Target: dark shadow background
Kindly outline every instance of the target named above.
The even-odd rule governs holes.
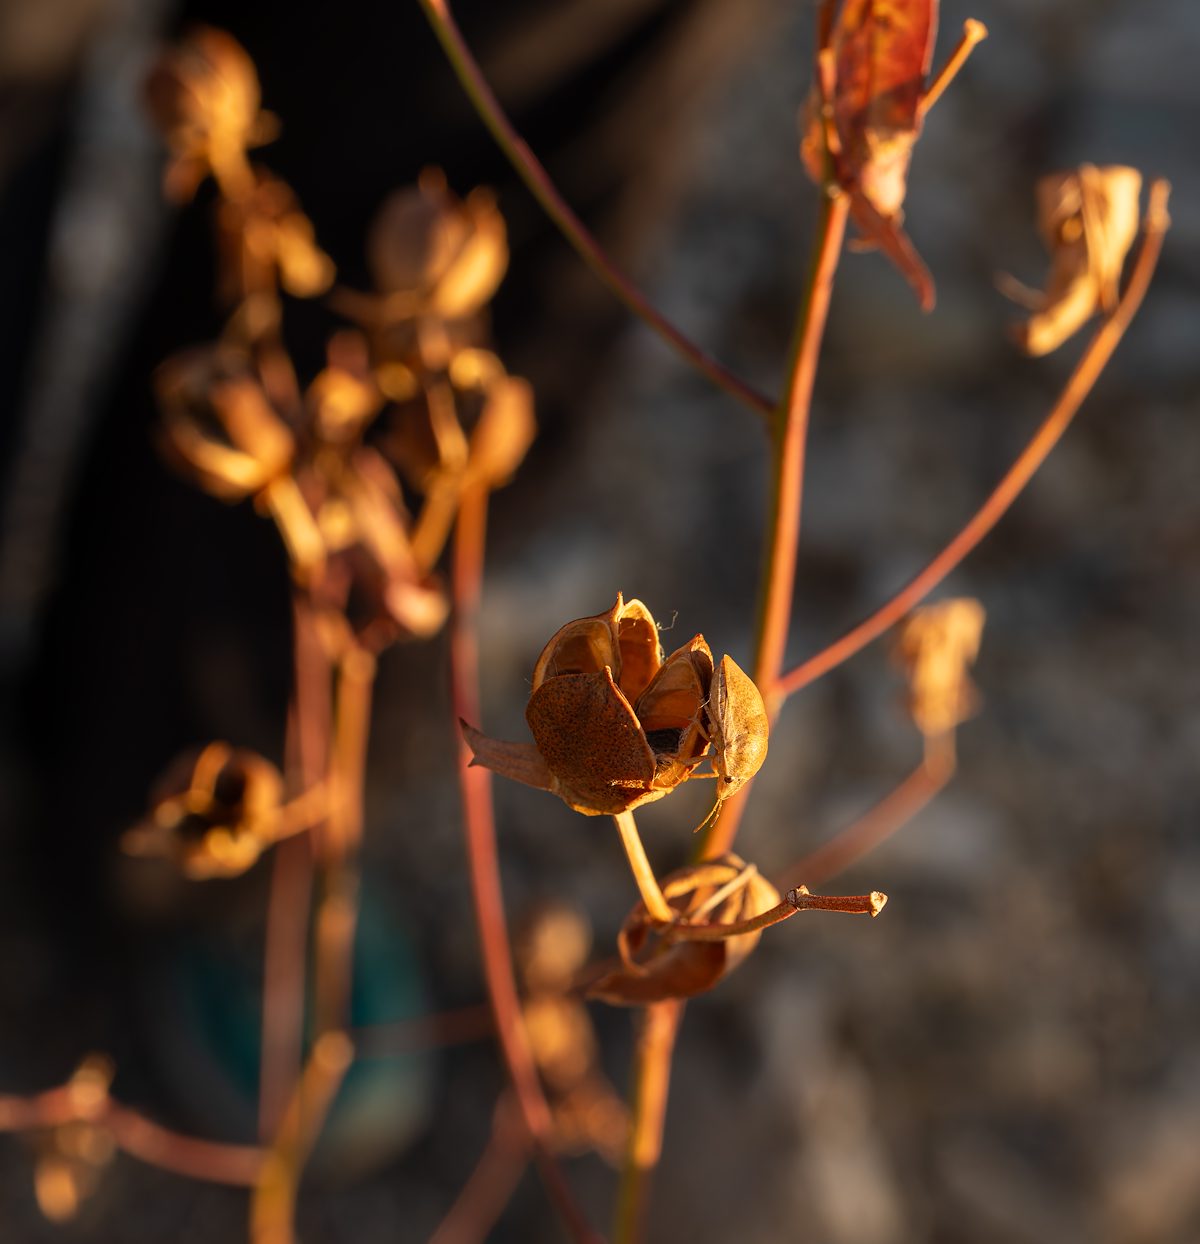
[[[1007,519],[945,590],[980,596],[990,614],[978,676],[987,707],[964,731],[955,787],[844,881],[892,895],[882,920],[789,923],[713,995],[688,1008],[650,1239],[695,1241],[1178,1242],[1200,1239],[1197,787],[1200,510],[1197,86],[1200,20],[1187,0],[944,5],[939,61],[964,16],[984,18],[993,33],[931,120],[914,161],[908,221],[940,287],[938,310],[922,319],[898,277],[873,255],[844,259],[816,404],[794,638],[796,658],[821,646],[903,583],[973,511],[1045,413],[1074,356],[1023,362],[1003,335],[1014,314],[991,288],[999,268],[1035,282],[1044,268],[1030,220],[1034,178],[1081,161],[1130,163],[1173,180],[1175,226],[1147,306],[1067,439]],[[279,758],[290,668],[286,571],[267,523],[196,493],[159,462],[148,376],[164,357],[216,334],[208,195],[176,214],[158,204],[158,148],[136,122],[135,91],[155,40],[195,20],[226,27],[249,49],[284,133],[260,158],[295,188],[346,284],[364,286],[363,230],[386,193],[437,162],[457,190],[494,185],[509,226],[513,263],[493,309],[498,352],[536,387],[541,436],[515,483],[494,501],[485,619],[485,728],[519,738],[529,669],[556,625],[607,606],[618,588],[742,661],[749,653],[765,454],[755,420],[691,375],[622,312],[551,231],[463,100],[416,5],[12,0],[0,10],[0,397],[3,746],[0,757],[0,1092],[60,1084],[89,1049],[113,1055],[119,1097],[184,1130],[247,1140],[265,867],[213,886],[152,886],[115,853],[156,775],[181,748],[219,736]],[[777,389],[810,233],[812,192],[795,157],[795,112],[806,91],[811,4],[615,1],[463,3],[460,20],[517,123],[579,211],[671,317],[764,389]],[[482,998],[458,828],[440,642],[385,658],[372,745],[361,1004],[380,1022]],[[484,1041],[427,1057],[369,1062],[301,1201],[305,1242],[427,1239],[484,1145],[502,1073]],[[788,706],[741,843],[765,872],[780,868],[885,794],[919,756],[883,645],[876,645]],[[194,1185],[119,1157],[74,1224],[44,1224],[32,1199],[30,1147],[0,1137],[0,1238],[25,1242],[244,1238],[244,1194]],[[501,844],[511,910],[556,893],[588,910],[604,946],[633,898],[614,836],[535,793],[500,786]],[[684,794],[644,816],[657,863],[680,862],[704,802]],[[560,1239],[539,1186],[528,1176],[492,1239]],[[301,374],[317,371],[333,315],[304,304],[287,325]],[[570,1170],[595,1223],[606,1223],[612,1176],[591,1157]],[[594,1011],[612,1076],[622,1084],[630,1037],[624,1013]]]

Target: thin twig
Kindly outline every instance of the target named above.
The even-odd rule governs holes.
[[[881,607],[834,642],[782,676],[776,685],[777,696],[788,696],[848,659],[891,627],[930,592],[978,545],[1006,512],[1058,442],[1103,371],[1142,302],[1154,272],[1169,221],[1166,210],[1170,184],[1160,179],[1151,184],[1140,250],[1136,257],[1125,292],[1113,314],[1100,325],[1048,416],[990,496],[951,541],[914,578]]]
[[[761,416],[770,416],[774,403],[706,353],[657,310],[615,264],[561,196],[543,166],[518,133],[498,102],[457,26],[446,0],[419,0],[462,87],[484,123],[532,195],[583,260],[624,305],[664,339],[692,367]]]
[[[986,26],[976,19],[966,19],[962,34],[946,63],[932,81],[918,104],[918,119],[922,121],[928,112],[939,99],[962,68],[975,47],[987,37],[988,33]]]
[[[488,1004],[481,1003],[454,1010],[405,1019],[362,1026],[351,1031],[359,1059],[387,1058],[429,1049],[469,1043],[495,1035],[493,1012]]]
[[[92,1109],[82,1112],[72,1085],[66,1084],[29,1097],[0,1096],[0,1131],[33,1132],[84,1120],[108,1131],[119,1149],[149,1165],[190,1178],[239,1186],[251,1186],[258,1180],[265,1152],[255,1146],[222,1143],[182,1134],[150,1120],[140,1112],[107,1096]]]
[[[313,980],[316,1038],[276,1134],[252,1198],[250,1222],[252,1244],[293,1244],[295,1204],[303,1169],[323,1127],[337,1090],[353,1058],[353,1044],[344,1031],[348,1023],[358,909],[358,852],[362,834],[363,791],[376,659],[363,649],[351,645],[338,662],[333,736],[327,781],[330,797],[328,821],[316,843],[321,895],[316,914]]]
[[[483,968],[501,1050],[531,1142],[540,1176],[573,1240],[596,1244],[598,1239],[578,1207],[563,1174],[550,1151],[551,1114],[538,1078],[520,1012],[501,886],[489,771],[471,764],[471,750],[460,737],[458,751],[458,769],[469,870]],[[478,682],[478,624],[487,522],[487,491],[476,486],[463,491],[453,542],[451,581],[454,608],[449,639],[453,719],[480,721]]]
[[[953,774],[954,766],[934,766],[923,760],[900,784],[869,810],[826,842],[798,860],[784,871],[780,885],[801,883],[820,884],[839,874],[873,850],[909,821],[945,788]]]
[[[476,1165],[451,1207],[430,1239],[428,1244],[482,1244],[511,1198],[529,1162],[528,1138],[521,1121],[519,1108],[510,1089],[500,1098],[493,1116],[493,1126],[487,1144]]]
[[[272,859],[266,917],[259,1101],[259,1137],[266,1142],[275,1135],[299,1075],[302,1062],[302,1042],[309,917],[311,908],[313,872],[312,839],[306,834],[279,844]],[[316,629],[312,608],[306,596],[297,590],[293,599],[294,686],[288,715],[286,759],[293,786],[302,792],[324,787],[332,719],[330,662]]]

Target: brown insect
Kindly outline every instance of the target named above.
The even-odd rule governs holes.
[[[769,722],[764,702],[756,684],[728,655],[724,655],[714,672],[706,712],[713,751],[712,764],[717,777],[717,804],[736,793],[761,767],[767,754]]]

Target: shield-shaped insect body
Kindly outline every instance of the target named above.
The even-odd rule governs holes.
[[[718,780],[717,801],[729,798],[762,767],[768,748],[769,721],[763,699],[755,683],[728,655],[724,655],[715,670],[706,711],[713,750],[713,764]]]

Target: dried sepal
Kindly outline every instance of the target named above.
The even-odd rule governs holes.
[[[1052,259],[1045,291],[1033,296],[1035,315],[1013,332],[1024,352],[1037,356],[1053,351],[1098,312],[1111,312],[1116,305],[1122,267],[1138,231],[1141,173],[1125,165],[1099,167],[1085,164],[1071,171],[1041,177],[1036,186],[1038,228]]]
[[[167,195],[175,201],[187,201],[201,180],[210,172],[239,188],[246,182],[245,151],[272,139],[279,129],[274,116],[261,110],[259,80],[252,60],[238,42],[225,32],[201,25],[176,46],[164,51],[151,69],[145,84],[145,100],[151,116],[161,131],[173,156],[163,179]]]
[[[719,941],[675,941],[671,935],[672,926],[663,927],[653,920],[641,902],[628,917],[617,940],[622,963],[588,985],[587,996],[619,1005],[645,1005],[673,998],[687,998],[706,992],[752,953],[761,938],[761,930],[738,934]],[[663,881],[662,892],[683,923],[696,918],[712,924],[738,924],[779,906],[781,897],[773,885],[737,856],[729,853],[719,859],[683,868]]]
[[[917,726],[928,739],[944,735],[978,711],[979,696],[968,675],[968,668],[977,658],[986,614],[981,602],[971,598],[956,598],[923,607],[915,611],[900,628],[895,651],[908,676],[910,710]]]
[[[122,847],[130,855],[168,858],[187,877],[198,880],[236,876],[250,868],[276,837],[281,820],[283,783],[278,769],[258,754],[215,741],[196,754],[185,755],[175,762],[161,780],[148,818],[123,836]]]

